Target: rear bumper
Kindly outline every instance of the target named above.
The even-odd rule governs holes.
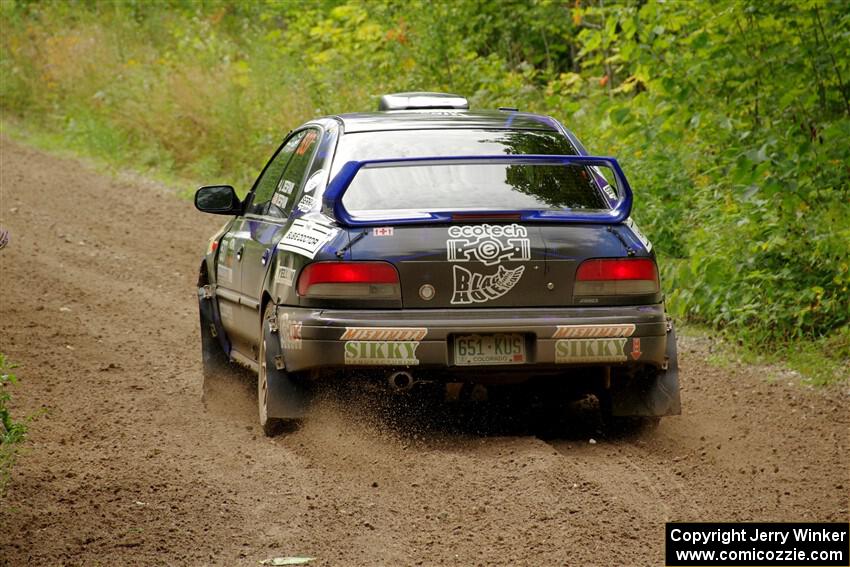
[[[569,367],[649,365],[666,369],[668,325],[662,304],[640,306],[586,307],[551,309],[497,309],[405,310],[320,310],[278,306],[278,326],[285,366],[288,371],[333,368],[394,368],[417,367],[479,372],[483,369],[526,372],[538,369],[555,369]],[[507,365],[457,366],[454,359],[454,336],[473,334],[510,333],[521,334],[525,339],[526,363]]]

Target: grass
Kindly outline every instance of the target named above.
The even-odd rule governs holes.
[[[824,351],[830,347],[821,343],[825,341],[800,341],[797,345],[780,349],[773,353],[768,353],[750,348],[741,347],[744,362],[759,364],[772,364],[783,365],[801,374],[805,383],[817,386],[823,386],[833,384],[846,384],[850,378],[850,369],[845,358],[844,360],[824,356]]]
[[[175,175],[170,168],[159,168],[153,165],[141,166],[137,160],[121,159],[118,155],[93,151],[87,143],[79,143],[79,138],[64,131],[55,131],[42,127],[35,127],[26,124],[21,119],[0,113],[0,133],[13,141],[39,149],[57,157],[73,159],[83,162],[86,166],[102,174],[117,178],[125,176],[150,180],[167,187],[176,189],[176,193],[181,199],[192,200],[196,187],[216,181],[199,177],[196,179]]]
[[[25,439],[27,431],[27,424],[13,419],[8,405],[11,400],[10,387],[17,383],[17,378],[13,370],[18,366],[9,361],[4,354],[0,352],[0,496],[3,495],[21,444]]]
[[[691,323],[678,323],[676,329],[680,336],[712,340],[712,348],[705,359],[711,364],[724,369],[729,369],[738,365],[775,366],[792,370],[800,375],[801,383],[814,386],[824,386],[850,383],[850,369],[847,352],[849,336],[838,333],[830,338],[817,341],[805,340],[798,341],[793,344],[780,347],[772,351],[751,346],[736,338],[702,325]],[[824,352],[831,352],[834,356],[825,356]]]

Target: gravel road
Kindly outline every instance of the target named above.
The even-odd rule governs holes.
[[[217,383],[203,402],[195,284],[202,249],[221,219],[199,213],[170,190],[152,183],[100,174],[76,161],[51,156],[0,137],[0,225],[11,230],[11,243],[0,255],[0,350],[19,363],[20,385],[13,390],[16,414],[35,414],[30,436],[0,505],[0,565],[256,565],[265,558],[299,555],[315,557],[314,565],[663,565],[664,521],[849,521],[850,468],[848,383],[813,390],[784,369],[711,363],[711,338],[680,339],[684,415],[663,420],[658,430],[616,438],[602,434],[593,406],[576,406],[555,427],[531,412],[506,416],[485,405],[454,404],[428,416],[387,400],[380,394],[327,393],[302,430],[270,440],[258,428],[252,386],[246,379]]]

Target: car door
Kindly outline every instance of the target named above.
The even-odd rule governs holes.
[[[256,309],[256,298],[243,295],[242,276],[242,266],[245,259],[246,245],[253,240],[252,233],[256,235],[268,214],[277,214],[277,208],[270,213],[271,202],[281,178],[303,134],[296,133],[287,138],[264,168],[246,199],[245,213],[235,219],[231,228],[222,240],[217,271],[218,281],[217,295],[222,316],[222,322],[234,348],[246,356],[251,357],[251,336],[256,332],[250,325],[254,317],[245,315],[243,311],[246,307]]]
[[[259,341],[261,297],[264,283],[275,248],[282,237],[288,225],[288,218],[294,206],[294,200],[299,193],[312,160],[320,133],[319,128],[311,127],[296,132],[287,140],[280,152],[287,164],[280,173],[276,167],[269,172],[270,179],[265,179],[258,185],[257,200],[266,199],[264,203],[258,203],[245,215],[242,227],[244,238],[240,243],[241,257],[239,327],[249,353],[256,358]],[[268,188],[272,188],[271,195],[267,195]]]
[[[236,322],[236,314],[239,308],[239,284],[240,272],[237,266],[236,253],[237,239],[233,225],[231,229],[224,234],[220,242],[216,266],[216,295],[222,324],[229,336],[234,334]],[[239,218],[233,224],[239,224]]]

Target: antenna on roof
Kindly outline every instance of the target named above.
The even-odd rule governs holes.
[[[465,110],[469,109],[469,104],[466,98],[458,95],[445,93],[429,92],[404,92],[402,93],[394,93],[381,96],[378,108],[379,111],[406,110],[425,109],[454,109]]]

